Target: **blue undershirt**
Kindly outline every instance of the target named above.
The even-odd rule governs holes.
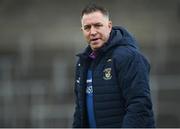
[[[87,112],[89,127],[92,128],[96,128],[96,125],[94,113],[94,106],[93,97],[93,93],[92,78],[92,71],[90,70],[88,70],[87,79],[86,83],[87,81],[86,94],[86,100]]]

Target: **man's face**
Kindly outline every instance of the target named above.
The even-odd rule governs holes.
[[[81,20],[82,27],[81,29],[83,32],[84,36],[89,44],[92,50],[95,51],[100,48],[106,43],[109,38],[110,33],[112,28],[112,24],[110,20],[99,11],[88,14],[84,14]]]

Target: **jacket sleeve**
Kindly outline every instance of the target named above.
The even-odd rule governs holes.
[[[122,67],[119,69],[121,69],[118,75],[118,79],[121,80],[122,92],[123,96],[125,100],[125,107],[126,113],[123,120],[122,127],[123,128],[133,128],[138,127],[138,128],[142,127],[143,128],[150,127],[154,127],[154,123],[152,107],[149,84],[149,76],[150,66],[146,59],[139,53],[135,53],[135,54],[128,56],[130,57],[125,58],[123,62],[120,67]]]
[[[78,64],[77,62],[75,77],[75,85],[74,89],[75,97],[75,110],[73,118],[73,126],[72,124],[73,128],[79,128],[80,126],[80,108],[78,102],[78,97],[77,88],[78,86],[76,85],[79,85],[79,71],[78,73],[79,69],[78,71],[79,67],[78,69]]]

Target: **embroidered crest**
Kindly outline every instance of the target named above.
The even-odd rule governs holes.
[[[106,68],[105,70],[104,68],[103,75],[103,79],[108,80],[110,80],[112,77],[111,68]]]

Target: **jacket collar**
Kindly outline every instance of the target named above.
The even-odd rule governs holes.
[[[137,43],[133,36],[125,29],[123,27],[119,27],[115,26],[116,27],[113,27],[108,40],[103,46],[102,48],[101,48],[97,51],[98,55],[98,56],[105,53],[111,49],[118,46],[130,46],[136,49],[138,48],[137,45]],[[90,53],[92,53],[92,50],[89,45],[88,46],[83,53],[78,54],[77,56],[78,56],[83,59],[85,59],[89,57]]]

